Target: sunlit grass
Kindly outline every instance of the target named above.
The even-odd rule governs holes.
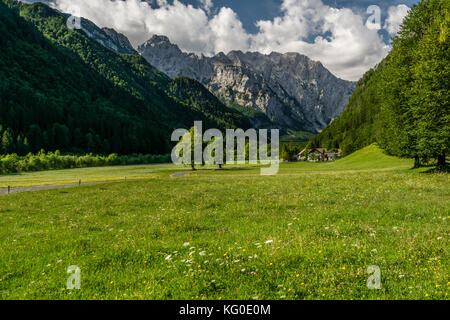
[[[277,176],[259,176],[259,168],[245,167],[220,171],[208,170],[193,172],[183,178],[171,179],[169,174],[179,168],[168,166],[117,168],[117,177],[136,171],[136,176],[153,174],[152,178],[84,187],[0,196],[0,296],[4,299],[131,299],[447,299],[449,286],[448,248],[449,244],[450,192],[448,174],[433,175],[411,170],[412,161],[386,158],[376,149],[364,149],[361,153],[332,164],[300,163],[282,165]],[[67,268],[70,264],[81,267],[81,290],[66,290]],[[366,285],[368,277],[366,270],[372,264],[381,268],[382,286],[380,290],[369,290]],[[55,172],[41,174],[48,181],[67,178]],[[27,181],[39,182],[36,176]],[[107,171],[101,171],[98,176],[107,175]],[[95,176],[94,170],[86,175]]]
[[[44,185],[71,184],[78,183],[80,179],[83,183],[97,182],[118,181],[141,179],[146,179],[154,177],[158,175],[167,175],[171,172],[184,169],[170,164],[156,164],[154,165],[113,166],[111,167],[85,168],[57,170],[49,171],[29,172],[6,175],[0,175],[0,188],[4,188],[8,186],[15,187],[37,186]]]

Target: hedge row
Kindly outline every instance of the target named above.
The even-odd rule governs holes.
[[[25,156],[20,156],[16,154],[0,155],[0,174],[5,174],[21,172],[37,171],[63,169],[76,168],[95,167],[121,165],[145,164],[160,163],[166,163],[170,162],[170,155],[146,155],[138,154],[122,156],[115,154],[111,154],[107,156],[88,154],[82,156],[74,155],[61,155],[59,151],[54,152],[46,152],[42,151],[37,154],[29,154]]]

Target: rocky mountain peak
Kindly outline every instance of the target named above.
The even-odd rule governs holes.
[[[144,50],[146,48],[157,48],[160,50],[162,49],[167,51],[171,51],[179,53],[181,53],[181,51],[178,46],[172,44],[167,36],[159,35],[154,34],[148,41],[138,47],[138,51]]]
[[[148,41],[151,43],[160,44],[164,43],[168,43],[171,44],[171,43],[168,37],[163,35],[158,35],[156,34],[152,36],[152,38]]]
[[[292,52],[283,54],[274,52],[267,55],[257,52],[243,52],[239,50],[230,51],[227,55],[221,52],[211,57],[199,56],[181,51],[177,45],[171,43],[166,36],[153,36],[150,40],[138,47],[138,52],[151,64],[173,78],[180,76],[186,76],[198,80],[220,99],[232,107],[238,105],[243,108],[265,114],[270,122],[281,129],[302,130],[313,132],[318,132],[330,124],[336,117],[342,113],[355,87],[355,83],[337,78],[320,63],[312,60],[304,55]],[[254,121],[255,126],[259,125]]]
[[[124,35],[115,31],[114,29],[110,28],[102,28],[102,29],[113,41],[124,53],[137,53],[136,51],[131,44],[128,38]]]
[[[152,65],[172,78],[183,76],[196,79],[209,89],[214,95],[231,107],[245,113],[256,128],[278,128],[285,130],[319,132],[326,127],[338,116],[342,113],[355,87],[355,83],[337,78],[320,63],[312,60],[304,55],[293,52],[283,54],[274,52],[267,55],[257,52],[243,52],[239,50],[231,51],[227,54],[221,52],[211,57],[184,52],[175,44],[171,43],[168,37],[161,35],[154,35],[150,39],[138,47],[137,51]],[[136,53],[125,36],[111,29],[101,29],[88,20],[82,19],[82,28],[89,36],[106,47],[122,53]]]
[[[131,54],[137,54],[126,36],[122,34],[117,32],[113,29],[107,28],[102,29],[89,20],[81,17],[81,28],[88,36],[96,41],[103,46],[111,50],[116,51],[120,53]]]

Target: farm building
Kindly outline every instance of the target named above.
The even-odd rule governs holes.
[[[340,152],[333,152],[326,150],[328,149],[320,148],[316,148],[312,149],[305,149],[300,152],[297,156],[297,160],[304,161],[316,162],[329,161],[333,161],[339,159],[341,156]]]

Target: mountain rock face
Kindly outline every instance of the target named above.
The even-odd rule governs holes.
[[[117,32],[113,29],[107,28],[102,29],[89,20],[82,18],[81,21],[81,28],[88,36],[107,48],[120,53],[129,54],[137,54],[136,50],[134,49],[126,36],[122,34]]]
[[[132,46],[128,38],[124,35],[115,31],[114,29],[108,28],[102,28],[102,29],[113,41],[113,43],[117,46],[118,50],[118,51],[122,51],[122,53],[136,54],[137,53],[135,49]]]
[[[138,47],[138,52],[151,64],[171,77],[184,76],[194,78],[203,84],[218,97],[230,106],[237,105],[242,108],[258,112],[259,116],[250,119],[256,127],[267,125],[267,121],[261,121],[260,113],[264,114],[274,126],[282,129],[301,130],[317,133],[327,126],[338,116],[342,113],[355,87],[355,83],[337,78],[326,69],[320,62],[316,62],[303,55],[296,53],[290,53],[282,54],[273,52],[269,55],[253,52],[232,51],[228,54],[220,53],[212,57],[199,56],[195,54],[182,52],[177,45],[171,43],[167,37],[155,35],[145,43]]]

